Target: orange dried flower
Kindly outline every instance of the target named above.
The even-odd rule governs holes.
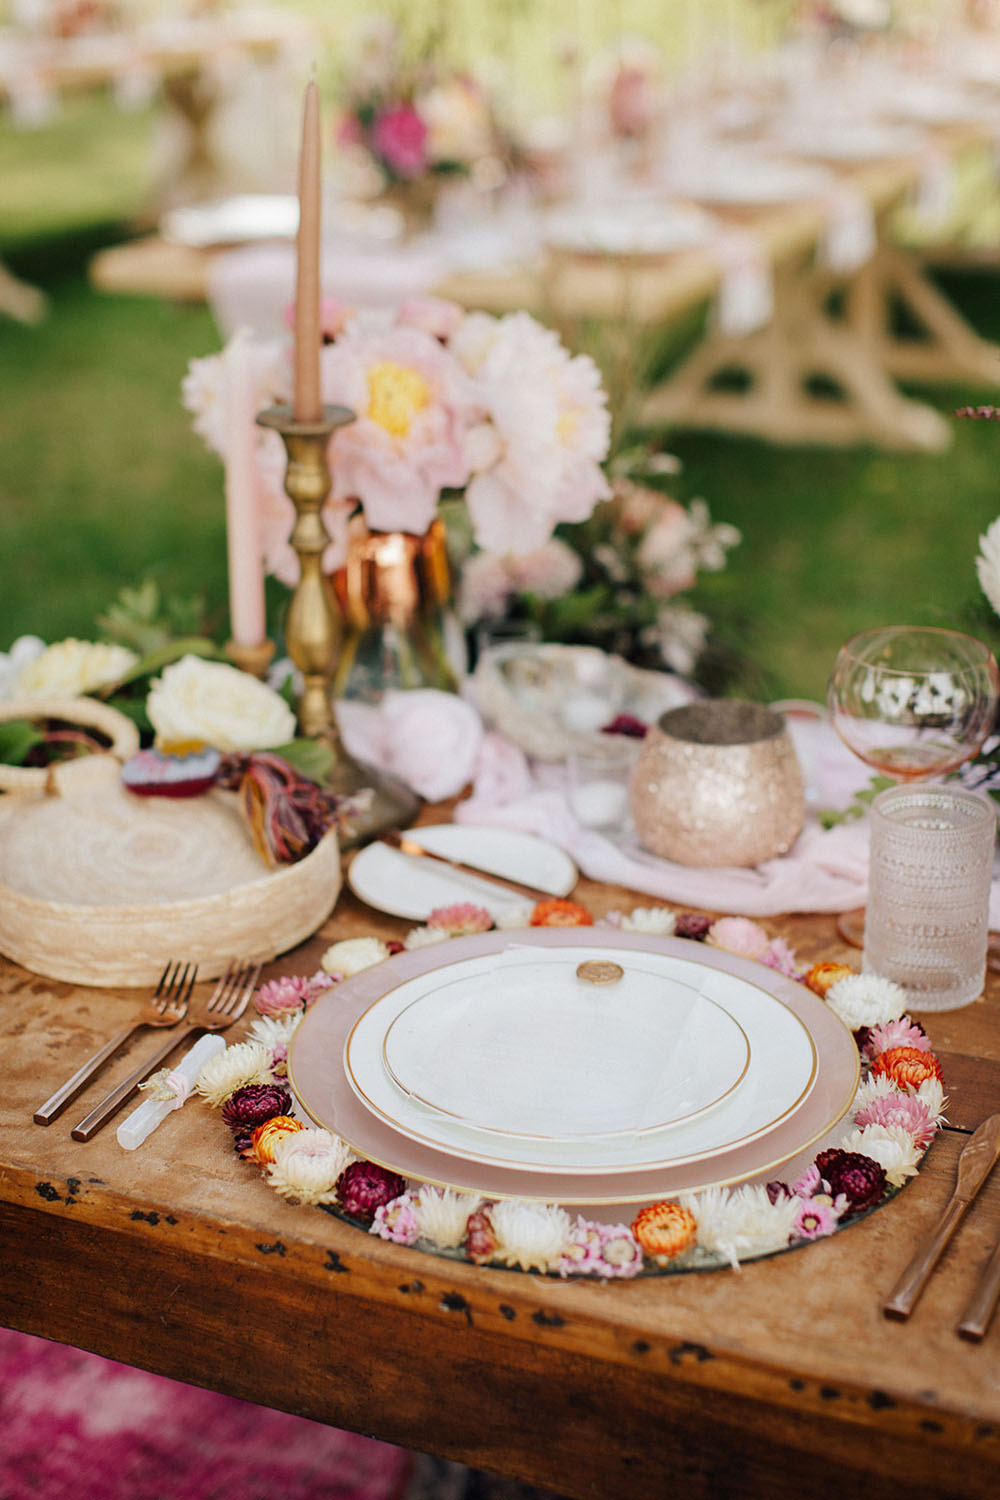
[[[691,1212],[674,1201],[660,1201],[642,1209],[632,1224],[632,1232],[644,1253],[660,1261],[669,1260],[690,1246],[696,1238],[696,1221]]]
[[[278,1147],[284,1138],[305,1128],[302,1123],[286,1115],[279,1115],[272,1118],[254,1129],[251,1135],[251,1141],[253,1157],[263,1166],[275,1162]]]
[[[826,961],[814,964],[805,976],[804,981],[807,987],[823,999],[831,987],[840,980],[854,975],[855,971],[843,963]]]
[[[580,903],[565,899],[551,899],[539,902],[532,911],[531,926],[562,927],[585,926],[593,925],[593,917]]]
[[[933,1078],[943,1081],[941,1066],[934,1053],[911,1047],[902,1046],[888,1049],[877,1055],[871,1065],[871,1075],[887,1077],[900,1088],[917,1090],[924,1081]]]

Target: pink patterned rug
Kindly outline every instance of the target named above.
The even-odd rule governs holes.
[[[393,1446],[126,1367],[71,1348],[0,1328],[0,1500],[276,1500],[404,1500],[413,1474],[414,1456]]]

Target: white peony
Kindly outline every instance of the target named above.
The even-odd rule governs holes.
[[[190,742],[204,742],[223,752],[271,749],[288,743],[296,736],[295,716],[285,701],[258,679],[227,664],[206,661],[190,654],[168,667],[153,684],[147,699],[146,709],[160,746]]]
[[[103,643],[92,643],[69,638],[52,645],[28,662],[20,673],[12,696],[16,699],[74,698],[120,681],[140,660],[135,653],[125,647]]]
[[[980,552],[976,559],[976,569],[980,585],[988,601],[995,611],[1000,615],[1000,516],[990,524],[984,535],[979,538]]]

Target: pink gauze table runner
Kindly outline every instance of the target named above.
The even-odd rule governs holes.
[[[471,795],[455,807],[455,822],[511,828],[549,839],[568,852],[584,876],[683,906],[757,917],[793,912],[838,913],[863,905],[867,895],[868,821],[867,816],[824,828],[818,815],[824,809],[844,810],[869,782],[871,772],[846,749],[825,720],[792,718],[789,725],[807,784],[807,818],[801,834],[788,854],[751,868],[691,868],[657,858],[643,850],[628,832],[610,835],[583,826],[572,813],[567,796],[567,775],[564,765],[533,762],[505,735],[485,728],[476,709],[464,699],[429,689],[390,694],[376,707],[348,701],[338,703],[338,719],[346,747],[355,757],[401,777],[428,801],[455,796],[471,783]],[[995,874],[991,897],[990,926],[1000,928],[1000,882]]]

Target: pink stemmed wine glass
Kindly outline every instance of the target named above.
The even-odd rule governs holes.
[[[975,755],[995,728],[1000,697],[1000,672],[993,654],[983,642],[956,631],[930,627],[895,626],[872,629],[850,638],[839,650],[828,686],[828,705],[834,727],[847,747],[870,767],[901,782],[927,780],[953,772]],[[840,935],[854,946],[863,947],[864,909],[844,914],[837,922]]]

